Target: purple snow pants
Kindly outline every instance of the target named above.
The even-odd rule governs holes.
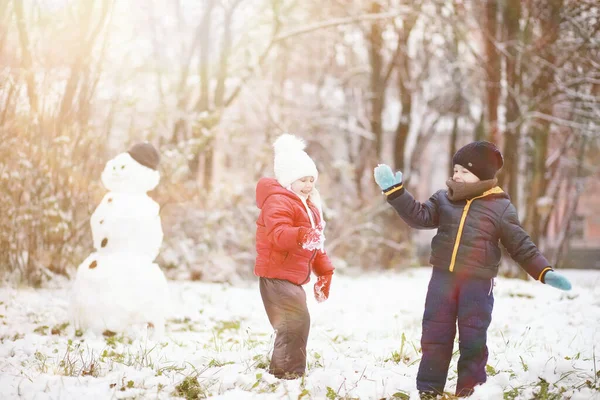
[[[473,393],[473,387],[486,381],[486,365],[488,357],[487,340],[487,330],[490,324],[494,301],[492,290],[493,286],[493,279],[482,279],[456,276],[457,274],[434,267],[428,289],[422,325],[421,347],[423,353],[417,376],[418,391],[443,394],[452,355],[457,322],[459,334],[459,344],[458,377],[456,391],[456,396],[467,396]]]

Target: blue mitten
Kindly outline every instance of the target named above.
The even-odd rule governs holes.
[[[567,291],[571,289],[571,284],[569,280],[564,276],[553,271],[548,271],[544,276],[544,282],[549,285],[558,289]]]
[[[402,182],[402,171],[396,171],[395,177],[389,165],[384,164],[380,164],[374,168],[374,177],[376,182],[380,188],[384,191],[390,187]]]

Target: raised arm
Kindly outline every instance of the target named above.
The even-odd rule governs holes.
[[[439,223],[439,217],[438,196],[443,195],[443,191],[439,191],[432,195],[426,202],[422,203],[415,200],[411,193],[403,187],[402,173],[398,171],[394,176],[389,166],[383,164],[376,167],[374,171],[375,180],[386,196],[388,202],[408,225],[417,229],[433,229],[438,227]]]

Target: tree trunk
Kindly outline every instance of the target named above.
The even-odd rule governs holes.
[[[518,123],[520,116],[517,100],[520,92],[520,78],[517,71],[517,65],[519,53],[519,47],[521,43],[519,40],[519,23],[521,16],[521,9],[520,0],[508,0],[503,9],[505,33],[505,41],[508,45],[505,58],[506,66],[506,78],[507,92],[505,108],[506,110],[506,128],[503,153],[504,157],[504,166],[499,177],[499,185],[505,187],[510,196],[513,203],[518,205],[518,190],[519,152],[515,150],[519,148],[520,129]]]
[[[196,111],[202,112],[208,110],[210,106],[209,91],[210,72],[208,67],[209,63],[209,58],[211,39],[211,18],[212,12],[215,2],[214,0],[209,0],[206,3],[202,21],[200,28],[200,58],[199,62],[200,68],[199,74],[200,76],[200,93],[198,102],[196,106]]]
[[[25,73],[25,78],[27,85],[27,90],[30,107],[33,115],[37,115],[38,111],[38,99],[34,73],[30,42],[28,33],[26,27],[26,23],[23,8],[23,4],[21,0],[13,0],[14,10],[21,48],[22,56],[22,66]]]
[[[480,114],[477,125],[475,127],[473,136],[475,141],[480,141],[485,140],[485,113],[483,110]]]
[[[574,191],[570,206],[567,211],[565,217],[565,225],[561,232],[560,240],[555,255],[550,265],[558,266],[561,262],[568,248],[569,244],[570,231],[571,227],[571,222],[576,214],[581,193],[583,189],[580,181],[583,179],[583,169],[587,146],[587,136],[582,134],[581,142],[578,153],[577,166],[573,185]]]
[[[411,83],[410,68],[411,61],[408,52],[408,42],[414,23],[406,22],[404,28],[399,32],[398,45],[398,85],[401,107],[401,111],[399,121],[395,132],[394,149],[394,162],[396,169],[404,171],[407,167],[405,157],[405,149],[411,125],[412,105],[412,92],[407,83]]]
[[[383,83],[383,61],[382,50],[383,46],[382,27],[380,21],[374,21],[371,25],[369,36],[369,57],[371,69],[370,82],[370,101],[371,107],[370,120],[371,130],[374,135],[375,157],[381,160],[382,152],[382,136],[383,132],[382,119],[382,115],[385,105],[385,86]],[[371,2],[370,12],[375,14],[381,12],[381,4],[377,1]]]
[[[213,179],[214,161],[214,139],[211,139],[204,151],[203,186],[206,193],[211,193],[213,185],[212,184]]]
[[[537,200],[545,194],[548,181],[545,175],[546,169],[545,165],[548,152],[549,135],[551,127],[548,117],[534,121],[531,133],[531,138],[533,143],[532,172],[525,224],[534,243],[538,244],[541,236],[541,216],[536,206]],[[553,47],[558,37],[562,1],[552,1],[542,13],[541,25],[542,27],[540,47],[540,57],[544,60],[540,72],[533,83],[533,97],[535,98],[544,93],[553,85],[555,78],[554,66],[555,58]],[[538,110],[541,114],[548,116],[553,115],[552,99],[550,98],[541,103]]]
[[[102,29],[111,9],[110,2],[106,0],[102,0],[103,5],[99,20],[96,25],[92,24],[95,4],[94,0],[86,3],[80,23],[83,29],[87,29],[84,34],[85,35],[77,49],[78,52],[72,65],[69,77],[62,98],[58,118],[59,129],[72,115],[74,103],[81,80],[86,68],[85,62],[89,60],[93,51],[96,40]]]
[[[484,39],[486,59],[486,67],[485,69],[487,78],[486,83],[487,111],[487,123],[488,131],[487,140],[498,144],[498,109],[500,93],[500,81],[501,71],[500,60],[496,46],[498,26],[497,18],[498,0],[486,0],[485,5],[485,22]]]
[[[452,162],[452,159],[457,150],[458,133],[459,115],[455,114],[453,122],[453,126],[451,134],[450,142],[449,159],[450,160],[449,165],[449,173],[448,177],[452,177],[454,172],[454,166]]]
[[[224,31],[223,35],[221,55],[220,59],[214,98],[215,106],[218,109],[222,108],[224,103],[225,91],[225,83],[228,73],[228,60],[230,55],[232,42],[232,33],[231,28],[233,16],[237,7],[240,3],[241,0],[237,0],[226,13],[224,23]]]

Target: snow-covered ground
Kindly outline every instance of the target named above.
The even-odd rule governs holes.
[[[319,305],[309,296],[312,323],[308,349],[308,374],[304,380],[279,381],[265,371],[273,335],[261,302],[257,282],[252,282],[243,287],[191,282],[171,282],[170,287],[175,305],[174,315],[167,325],[167,339],[160,343],[153,343],[132,333],[107,338],[79,332],[67,323],[68,289],[28,289],[0,288],[0,398],[49,399],[168,398],[178,395],[189,398],[213,397],[223,399],[347,399],[416,398],[415,381],[419,360],[421,318],[430,269],[423,268],[397,273],[364,274],[357,276],[334,275],[330,300]],[[574,290],[565,293],[533,281],[498,279],[494,290],[496,301],[489,337],[488,382],[477,389],[472,399],[600,399],[600,338],[600,271],[569,271],[563,271],[572,281]],[[453,392],[456,379],[456,353],[445,390]],[[311,284],[304,287],[311,294]]]

